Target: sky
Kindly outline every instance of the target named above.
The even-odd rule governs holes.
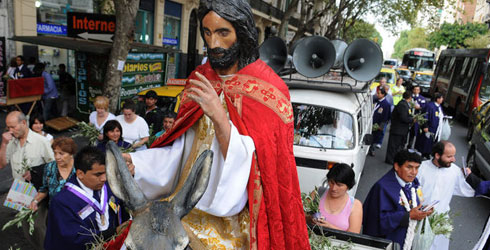
[[[390,59],[391,55],[394,51],[394,45],[399,35],[395,36],[390,32],[384,29],[385,28],[379,24],[382,22],[378,22],[376,17],[371,14],[367,14],[366,21],[370,23],[373,23],[383,39],[382,45],[381,48],[383,52],[383,58],[386,59]]]

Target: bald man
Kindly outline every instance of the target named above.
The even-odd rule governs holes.
[[[7,132],[2,133],[2,140],[0,148],[0,168],[4,168],[8,164],[10,164],[12,171],[12,175],[14,179],[25,180],[30,181],[31,177],[29,171],[25,171],[23,164],[24,159],[29,167],[32,167],[54,161],[54,155],[50,144],[43,136],[32,131],[29,128],[26,116],[22,113],[18,111],[11,111],[6,118],[6,126]]]

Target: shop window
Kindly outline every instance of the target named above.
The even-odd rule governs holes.
[[[40,23],[55,24],[67,26],[66,12],[74,12],[93,13],[93,0],[38,0],[39,6],[37,9],[37,22]]]
[[[135,22],[135,41],[142,43],[149,44],[153,44],[153,32],[154,16],[153,12],[148,11],[139,9],[137,15]]]

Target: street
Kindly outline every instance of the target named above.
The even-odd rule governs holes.
[[[451,213],[454,219],[453,223],[454,229],[451,238],[450,249],[455,250],[472,249],[474,245],[478,240],[485,225],[490,212],[490,200],[483,198],[468,198],[455,196],[451,202]],[[384,138],[383,147],[376,151],[376,156],[367,158],[356,195],[356,198],[363,202],[373,184],[393,167],[384,162],[386,151],[386,147],[388,140],[388,133]],[[461,163],[462,156],[466,157],[468,150],[468,145],[465,139],[467,128],[458,121],[453,121],[450,140],[457,148],[456,164],[461,167]]]
[[[451,204],[451,213],[454,219],[453,225],[454,229],[452,236],[450,247],[451,250],[471,249],[475,243],[479,238],[490,212],[490,200],[482,198],[473,198],[453,197]],[[383,147],[376,151],[376,157],[367,157],[366,162],[356,195],[356,198],[363,202],[373,184],[393,166],[384,163],[388,136],[385,136]],[[29,244],[25,239],[21,229],[13,227],[4,231],[0,231],[0,250],[7,249],[11,246],[15,249],[31,249]],[[450,141],[454,143],[457,149],[457,165],[461,166],[461,157],[467,155],[468,145],[465,140],[466,128],[461,122],[453,121]],[[11,183],[12,182],[10,168],[0,169],[0,198],[3,203]],[[2,226],[14,217],[15,213],[12,209],[0,206],[0,226]],[[4,128],[5,113],[0,113],[0,131]],[[86,145],[86,141],[80,138],[74,138],[79,147]],[[61,133],[52,133],[55,137],[74,134],[69,132],[63,132]]]

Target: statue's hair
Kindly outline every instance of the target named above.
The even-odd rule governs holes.
[[[202,21],[208,12],[213,11],[221,17],[230,22],[236,31],[237,41],[239,45],[239,58],[238,67],[240,69],[255,61],[259,58],[258,45],[258,33],[250,6],[247,1],[241,0],[201,0],[198,11],[198,18],[200,21],[200,29],[201,35],[204,41],[204,32],[202,24]]]

